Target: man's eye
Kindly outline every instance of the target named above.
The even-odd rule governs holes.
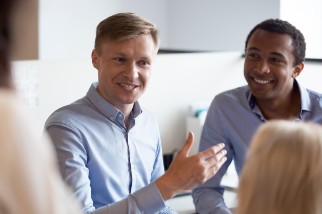
[[[121,63],[125,61],[125,60],[126,59],[122,58],[116,57],[118,58],[114,58],[115,61]]]
[[[248,57],[253,58],[258,58],[259,57],[258,54],[254,53],[250,53],[249,52]]]
[[[275,62],[282,62],[282,60],[278,58],[272,58],[272,61]]]
[[[148,61],[142,60],[143,61],[139,61],[139,64],[143,66],[148,66],[150,63]]]

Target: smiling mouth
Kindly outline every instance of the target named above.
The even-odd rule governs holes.
[[[261,79],[253,78],[253,79],[256,83],[264,85],[265,84],[269,84],[269,83],[273,82],[273,80]]]
[[[124,89],[129,91],[133,90],[137,87],[139,86],[137,85],[129,84],[119,83],[120,86]]]

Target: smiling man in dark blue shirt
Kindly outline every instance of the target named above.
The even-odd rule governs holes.
[[[246,39],[245,52],[244,75],[248,85],[224,92],[215,97],[208,111],[201,138],[199,151],[202,151],[218,143],[225,143],[227,152],[227,161],[214,177],[195,189],[193,192],[194,203],[199,214],[210,213],[227,214],[232,212],[225,205],[223,197],[224,188],[220,186],[221,180],[232,160],[234,161],[238,175],[242,169],[249,144],[254,133],[259,126],[266,121],[274,119],[297,120],[310,121],[322,124],[322,98],[321,94],[308,90],[303,87],[296,81],[296,77],[301,73],[304,67],[305,51],[306,46],[303,34],[288,22],[276,19],[269,19],[255,26],[251,31]]]

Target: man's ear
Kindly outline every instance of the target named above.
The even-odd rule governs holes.
[[[291,75],[295,78],[301,73],[304,67],[304,63],[303,62],[301,63],[300,64],[295,66],[293,73],[293,75]]]
[[[98,71],[99,67],[99,58],[98,54],[94,48],[92,51],[91,57],[92,59],[92,63],[93,67],[97,69]]]

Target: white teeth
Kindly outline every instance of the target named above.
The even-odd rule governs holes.
[[[120,86],[127,90],[133,90],[135,87],[135,85],[121,84],[120,85]]]
[[[271,82],[271,80],[266,80],[258,79],[254,78],[254,81],[260,84],[267,84]]]

